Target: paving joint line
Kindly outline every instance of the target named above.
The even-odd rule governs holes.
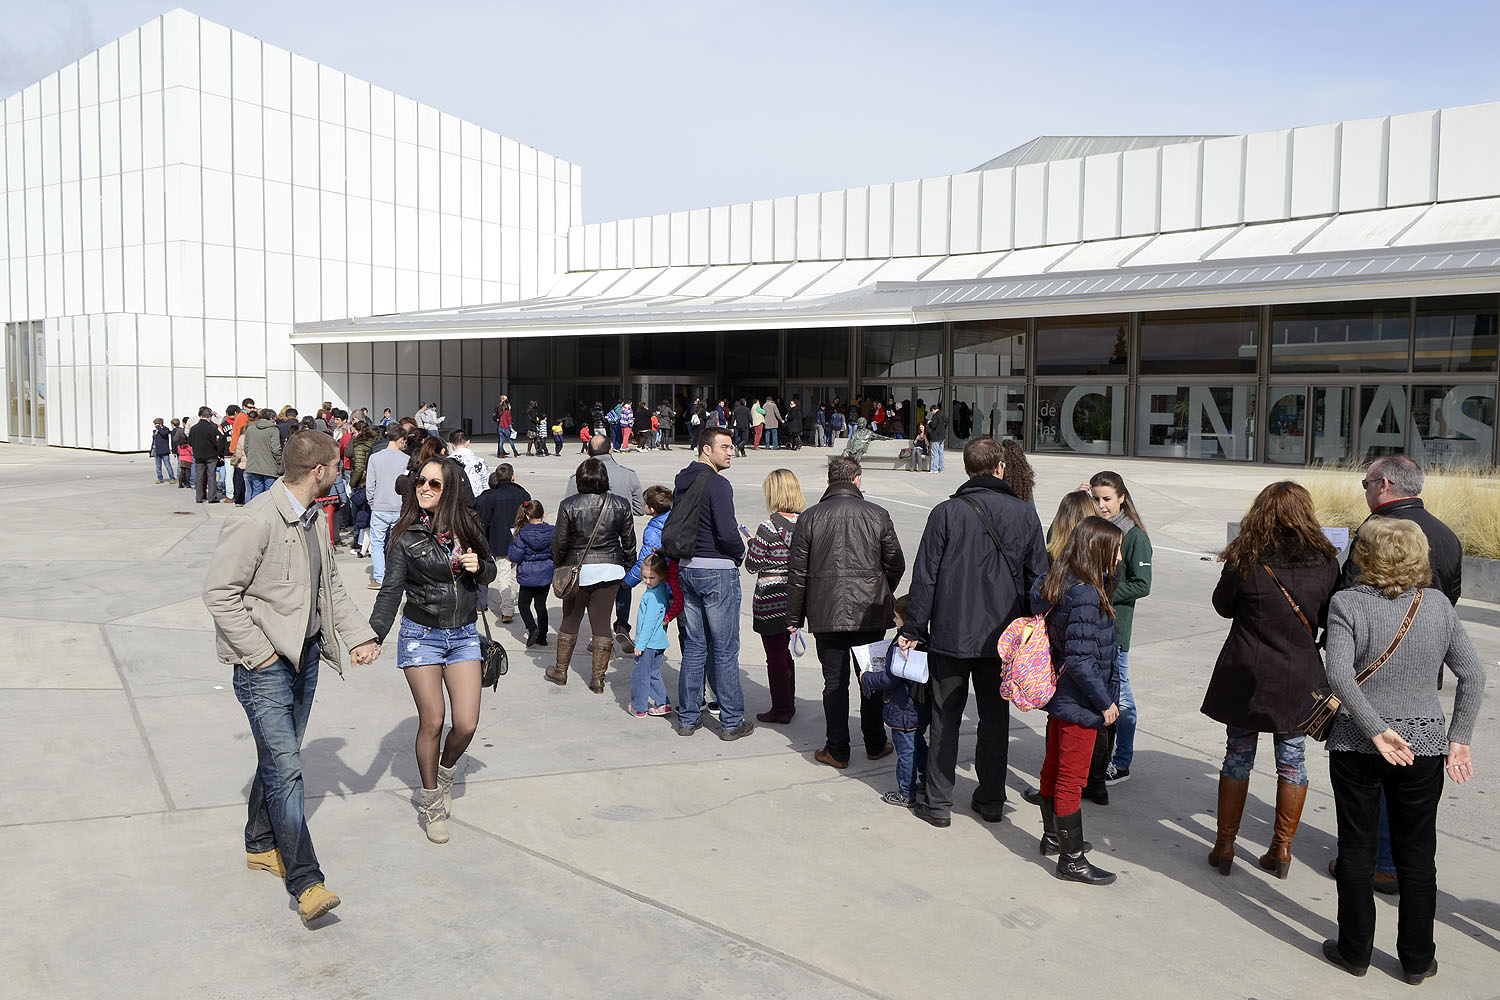
[[[169,812],[176,812],[177,808],[170,792],[160,762],[155,753],[148,735],[133,692],[120,666],[119,660],[104,624],[98,624],[99,631],[119,680],[145,753],[162,796]]]

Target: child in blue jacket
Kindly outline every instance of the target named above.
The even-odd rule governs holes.
[[[539,501],[531,500],[521,504],[518,510],[514,533],[506,555],[516,566],[516,575],[519,592],[519,612],[527,630],[526,646],[546,645],[548,628],[547,597],[554,571],[551,543],[554,527],[546,522],[543,505]]]
[[[641,579],[645,587],[637,611],[634,663],[631,676],[631,701],[627,709],[638,718],[667,715],[673,711],[669,703],[661,673],[662,652],[668,647],[665,615],[672,598],[668,583],[666,562],[660,554],[652,553],[641,562]]]
[[[860,676],[861,688],[868,695],[883,693],[883,723],[890,728],[897,755],[897,789],[884,794],[881,799],[886,803],[909,808],[926,781],[928,749],[925,736],[931,717],[927,685],[913,682],[897,676],[887,666],[881,669],[865,671]],[[898,633],[904,623],[908,605],[908,595],[896,599],[894,607],[895,627]],[[894,638],[886,652],[886,664],[898,652]],[[926,641],[920,641],[915,649],[926,652]]]

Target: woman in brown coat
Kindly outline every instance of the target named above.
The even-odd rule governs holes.
[[[1229,875],[1260,732],[1273,734],[1278,778],[1273,842],[1259,864],[1284,879],[1290,866],[1290,845],[1300,820],[1307,787],[1303,734],[1296,731],[1298,715],[1309,694],[1324,684],[1325,674],[1316,641],[1317,627],[1326,625],[1330,600],[1338,581],[1337,551],[1321,532],[1308,491],[1294,482],[1277,482],[1262,490],[1241,522],[1241,531],[1219,557],[1226,564],[1212,598],[1216,612],[1233,622],[1216,664],[1201,711],[1227,727],[1227,749],[1219,780],[1216,841],[1208,861],[1224,875]]]

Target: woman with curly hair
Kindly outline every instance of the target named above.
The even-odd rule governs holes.
[[[1020,443],[1010,438],[999,441],[1004,473],[1003,481],[1010,485],[1019,498],[1035,506],[1034,493],[1035,476],[1032,468]]]
[[[1229,875],[1260,733],[1272,733],[1278,779],[1272,842],[1259,864],[1284,879],[1291,863],[1290,846],[1300,820],[1308,784],[1304,755],[1305,736],[1296,730],[1298,715],[1307,695],[1324,684],[1324,671],[1316,640],[1318,626],[1326,626],[1329,604],[1338,582],[1337,551],[1322,533],[1308,490],[1293,482],[1277,482],[1263,488],[1240,523],[1240,532],[1218,558],[1225,564],[1212,598],[1215,611],[1233,622],[1216,664],[1200,711],[1226,726],[1227,747],[1218,781],[1217,836],[1208,860],[1223,875]]]

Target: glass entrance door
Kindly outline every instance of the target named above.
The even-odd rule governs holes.
[[[664,439],[668,444],[687,444],[691,438],[688,420],[694,400],[701,398],[706,406],[711,407],[717,404],[715,379],[707,374],[692,374],[680,376],[660,375],[637,375],[632,380],[633,405],[643,404],[655,413],[664,401],[670,406],[674,416],[670,427],[662,427]]]
[[[46,421],[45,364],[43,323],[37,322],[6,323],[6,371],[10,440],[17,443],[46,444]]]

